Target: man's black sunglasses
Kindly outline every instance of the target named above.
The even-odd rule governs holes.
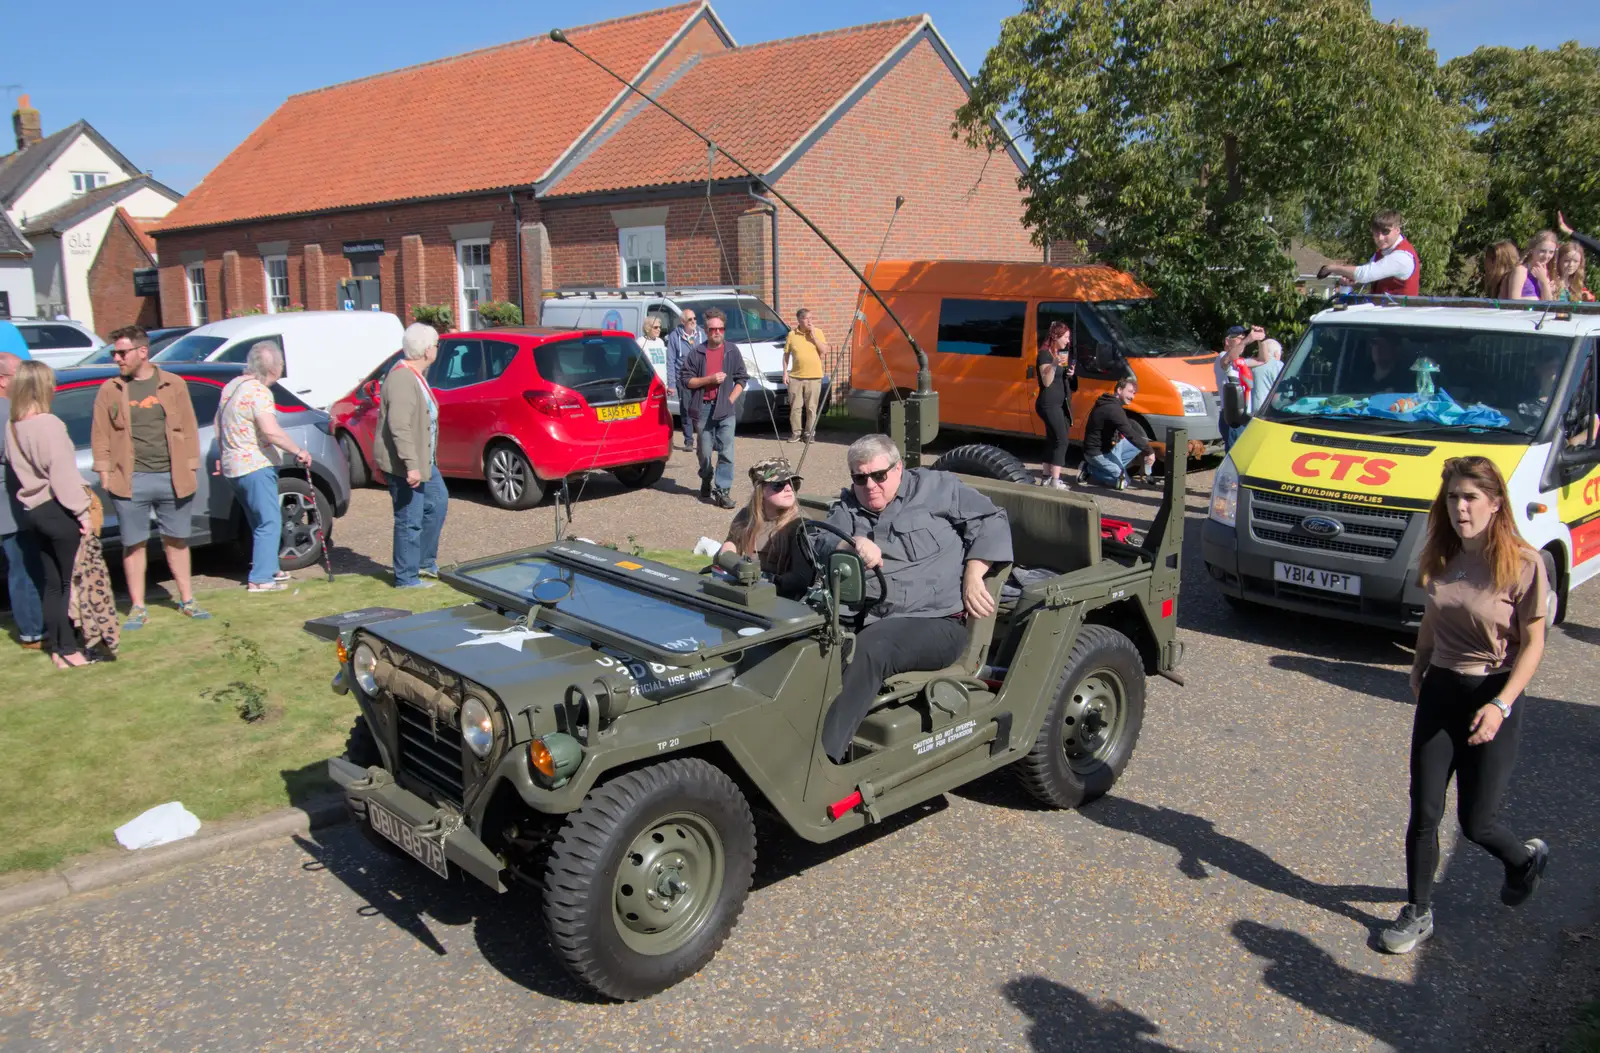
[[[860,473],[851,473],[852,482],[857,486],[865,486],[869,480],[882,485],[896,466],[892,465],[884,469],[876,471]]]

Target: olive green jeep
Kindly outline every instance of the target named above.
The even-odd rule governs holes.
[[[356,821],[380,846],[409,855],[445,879],[463,873],[500,892],[519,884],[538,891],[553,950],[578,980],[617,1000],[648,997],[695,973],[713,957],[736,923],[751,884],[757,848],[755,813],[764,813],[811,842],[831,841],[1006,766],[1036,798],[1054,807],[1073,807],[1109,791],[1133,754],[1143,717],[1148,674],[1180,681],[1176,616],[1184,510],[1184,432],[1169,432],[1164,497],[1153,527],[1140,543],[1103,539],[1099,509],[1091,496],[967,475],[962,478],[1007,510],[1018,568],[994,566],[989,577],[998,613],[970,623],[967,652],[950,668],[892,677],[858,731],[846,763],[830,762],[819,741],[824,715],[837,690],[860,609],[873,601],[873,575],[818,522],[829,502],[802,497],[819,564],[815,584],[802,602],[780,598],[749,561],[708,577],[572,539],[458,565],[442,576],[478,603],[382,621],[349,620],[340,628],[337,690],[353,692],[361,710],[344,756],[328,762]],[[973,465],[953,451],[937,467]]]

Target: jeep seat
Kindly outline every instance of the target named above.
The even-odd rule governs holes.
[[[936,678],[971,678],[976,676],[984,663],[993,637],[999,607],[1001,588],[1010,575],[1011,563],[993,564],[985,576],[985,583],[996,606],[996,613],[981,619],[969,619],[967,623],[967,644],[961,656],[955,663],[941,669],[928,671],[910,671],[892,676],[884,683],[889,692],[922,685]]]

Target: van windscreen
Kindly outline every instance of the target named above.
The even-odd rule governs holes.
[[[225,338],[191,333],[181,337],[153,356],[154,361],[166,363],[203,362],[208,356],[225,342]]]
[[[1205,353],[1205,347],[1184,319],[1157,298],[1142,299],[1098,302],[1093,305],[1095,311],[1113,332],[1119,348],[1129,357],[1187,356]]]
[[[533,350],[537,371],[546,381],[572,389],[592,405],[621,401],[637,401],[646,398],[657,375],[637,342],[627,337],[593,336],[580,339],[562,340],[540,345]]]

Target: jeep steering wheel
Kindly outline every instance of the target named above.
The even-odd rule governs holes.
[[[863,628],[867,612],[887,598],[887,582],[880,565],[871,569],[877,579],[880,591],[876,599],[868,600],[865,597],[856,615],[852,631],[859,633]],[[841,529],[825,521],[808,519],[803,521],[802,530],[808,533],[813,529],[831,534],[844,541],[860,556],[854,538]],[[819,576],[826,576],[826,560],[815,558],[822,550],[815,539],[809,536],[805,539],[813,552],[813,561]]]

